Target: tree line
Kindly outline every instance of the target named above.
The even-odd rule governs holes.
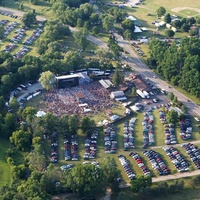
[[[150,58],[148,61],[149,66],[154,70],[160,75],[166,79],[164,80],[170,81],[173,85],[178,86],[196,97],[200,97],[200,54],[199,50],[200,46],[200,38],[181,38],[180,41],[180,45],[176,45],[175,41],[171,45],[166,42],[157,40],[158,39],[152,39],[149,44],[150,52]]]

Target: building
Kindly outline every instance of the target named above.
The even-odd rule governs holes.
[[[63,88],[76,86],[80,84],[80,85],[82,84],[86,84],[91,82],[91,80],[87,74],[88,73],[81,72],[79,73],[72,74],[68,75],[58,76],[56,78],[56,83],[58,88]]]
[[[110,95],[112,99],[114,99],[118,101],[123,101],[127,100],[127,99],[123,91],[115,91],[110,93],[112,94]]]
[[[85,100],[85,97],[83,93],[79,92],[77,93],[76,94],[76,100],[77,100],[79,104],[83,104]]]
[[[143,92],[143,91],[147,91],[147,92],[151,90],[151,89],[147,83],[142,77],[141,75],[134,75],[136,76],[131,76],[132,80],[132,81],[137,89]]]
[[[98,82],[106,89],[109,89],[113,84],[112,83],[109,79],[103,80],[103,79]]]

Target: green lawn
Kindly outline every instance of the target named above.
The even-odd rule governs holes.
[[[16,1],[14,0],[4,1],[6,7],[12,8],[16,10],[18,9],[20,4],[23,4],[24,8],[23,12],[27,12],[27,11],[35,9],[37,15],[41,15],[46,17],[51,18],[53,17],[50,7],[51,7],[51,3],[47,1],[43,1],[41,0],[41,1],[39,0],[37,5],[35,5],[31,4],[29,0],[20,0]]]
[[[154,118],[154,122],[155,134],[154,133],[155,141],[155,146],[161,146],[165,144],[164,128],[164,127],[159,118],[159,110],[154,110],[153,113]]]
[[[11,180],[11,168],[8,164],[5,157],[5,153],[6,151],[9,147],[9,141],[1,138],[0,141],[0,178],[1,176],[0,181],[0,187],[6,184],[9,184]]]
[[[192,17],[196,15],[200,14],[200,13],[191,9],[186,9],[179,11],[179,15],[180,14],[186,17]]]

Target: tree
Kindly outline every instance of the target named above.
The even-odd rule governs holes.
[[[169,111],[168,111],[166,119],[167,119],[168,123],[171,123],[176,124],[178,121],[178,113],[176,111],[172,110],[171,110]]]
[[[159,17],[163,16],[166,12],[166,9],[165,8],[161,6],[162,7],[159,7],[156,11],[158,17]]]
[[[35,115],[37,112],[35,108],[33,107],[27,106],[29,107],[25,107],[23,110],[21,115],[23,119],[24,120],[31,124],[31,123],[35,117]]]
[[[166,36],[170,38],[174,36],[175,34],[175,32],[173,30],[169,29],[165,31]]]
[[[183,25],[182,23],[181,30],[184,32],[188,32],[190,29],[190,25],[189,25],[185,23]]]
[[[101,164],[102,169],[105,175],[107,181],[107,185],[111,188],[113,194],[114,193],[119,191],[120,176],[120,172],[117,168],[116,162],[115,162],[114,158],[109,157],[109,156],[104,158],[102,163]]]
[[[43,117],[38,120],[40,120],[39,124],[43,125],[43,126],[45,129],[47,133],[51,133],[55,131],[58,124],[59,118],[51,113],[47,113],[47,114],[43,116]]]
[[[176,28],[180,29],[182,25],[182,22],[180,20],[176,20],[172,22],[172,26],[174,26]]]
[[[15,115],[11,113],[7,113],[4,119],[4,123],[2,127],[3,131],[1,132],[4,134],[3,137],[8,138],[9,138],[13,131],[15,131],[17,127],[17,124]]]
[[[36,21],[36,15],[31,11],[28,12],[23,15],[22,21],[24,25],[24,26],[31,27],[33,23],[34,24]]]
[[[5,106],[5,100],[3,96],[0,96],[0,109],[2,110]]]
[[[13,83],[12,79],[11,74],[5,74],[7,75],[3,75],[1,78],[1,80],[2,86],[1,86],[5,93],[9,92],[11,89],[13,85]]]
[[[196,29],[192,30],[189,30],[189,35],[192,36],[197,36],[198,34],[198,30]]]
[[[73,36],[75,40],[75,41],[85,52],[86,47],[89,45],[89,41],[87,39],[88,33],[86,29],[81,29],[83,30],[74,33]]]
[[[130,40],[132,39],[133,35],[132,31],[130,29],[126,29],[123,34],[124,38]]]
[[[112,81],[115,86],[119,86],[119,84],[123,81],[123,77],[122,74],[121,74],[119,69],[116,69],[113,75]]]
[[[90,118],[86,116],[82,118],[81,123],[81,128],[84,134],[85,133],[92,133],[92,129],[95,127],[95,123],[94,120],[90,119]]]
[[[110,16],[107,15],[103,17],[102,20],[102,24],[104,29],[108,31],[113,27],[114,23],[114,18]]]
[[[45,167],[46,161],[45,157],[42,152],[43,150],[41,149],[43,149],[41,145],[37,143],[36,144],[35,142],[33,151],[30,152],[28,156],[28,160],[29,168],[33,170],[43,171]],[[41,138],[40,139],[41,141]]]
[[[196,16],[196,23],[199,24],[200,24],[200,16],[198,16],[200,15]]]
[[[105,63],[103,62],[107,63],[111,61],[114,56],[114,54],[110,51],[106,49],[98,49],[96,50],[95,51],[95,55],[97,56],[101,63]]]
[[[77,133],[77,130],[79,126],[79,120],[77,116],[75,115],[71,115],[69,118],[68,122],[69,124],[69,131],[71,135],[73,135]]]
[[[31,148],[30,147],[30,133],[29,133],[25,131],[20,130],[18,131],[13,132],[12,136],[10,138],[10,142],[15,145],[17,149],[25,151],[23,150]]]
[[[136,94],[136,89],[137,88],[133,87],[131,93],[131,95],[136,96],[137,92]]]
[[[12,168],[12,176],[15,180],[24,179],[26,178],[27,172],[27,167],[23,164],[19,164],[21,165],[15,166]]]
[[[135,179],[136,180],[131,180],[131,190],[135,192],[137,192],[142,188],[150,187],[152,184],[152,180],[151,176],[143,177],[145,176],[141,176]]]
[[[174,93],[173,92],[169,92],[168,95],[168,99],[171,101],[173,101],[175,96],[174,97]]]
[[[4,37],[4,30],[3,26],[0,25],[0,39],[1,41]]]
[[[183,104],[181,107],[181,109],[184,115],[185,114],[187,113],[187,107]]]
[[[42,73],[39,79],[40,84],[41,82],[42,87],[46,89],[47,90],[49,90],[53,88],[53,84],[55,83],[55,75],[50,71],[46,71]]]
[[[100,31],[100,29],[96,26],[95,25],[92,29],[92,33],[95,35],[97,35]]]
[[[129,30],[134,31],[135,29],[134,21],[133,21],[129,19],[125,19],[121,24],[121,25],[124,30],[128,29]]]
[[[30,3],[34,4],[32,5],[37,5],[38,4],[38,0],[30,0]]]
[[[90,164],[84,165],[78,164],[70,170],[67,170],[65,174],[65,178],[66,186],[70,188],[73,192],[75,192],[80,196],[78,197],[83,197],[87,200],[91,199],[91,197],[96,198],[104,195],[106,191],[106,186],[107,186],[106,182],[106,178],[103,171],[100,167]]]
[[[13,112],[17,112],[19,109],[19,103],[15,97],[13,97],[9,103],[9,107]]]
[[[171,23],[171,15],[168,13],[167,13],[164,18],[164,21],[167,23]]]

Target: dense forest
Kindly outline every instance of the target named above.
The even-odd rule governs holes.
[[[150,49],[150,57],[149,61],[150,67],[163,77],[168,81],[170,81],[173,85],[178,86],[193,95],[200,97],[200,38],[182,38],[178,44],[177,44],[175,39],[171,45],[166,42],[157,40],[158,39],[152,39],[149,45]]]

